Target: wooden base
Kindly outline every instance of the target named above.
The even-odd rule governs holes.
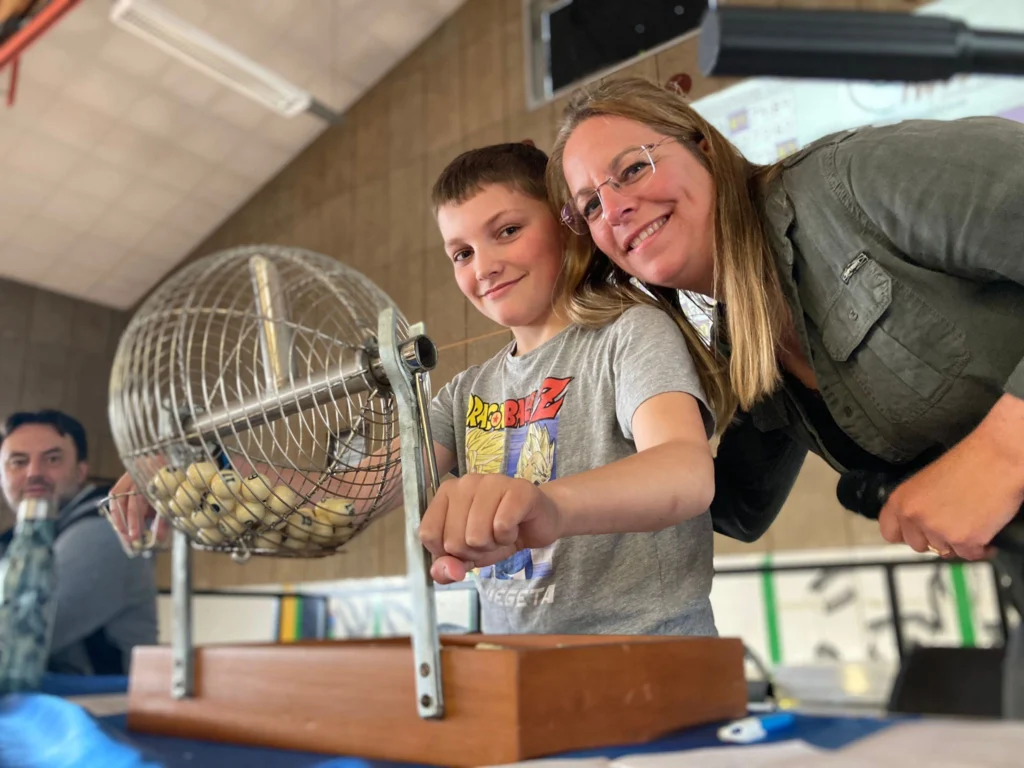
[[[512,635],[475,635],[442,637],[442,678],[447,712],[442,720],[422,720],[416,711],[412,649],[408,640],[302,642],[282,645],[206,646],[195,651],[195,698],[177,701],[171,697],[171,653],[168,647],[136,647],[130,681],[128,727],[133,731],[225,742],[447,766],[475,766],[515,761],[579,749],[644,742],[688,726],[745,716],[747,699],[742,644],[738,639],[710,638]]]

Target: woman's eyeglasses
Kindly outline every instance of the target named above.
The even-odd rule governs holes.
[[[651,152],[663,143],[673,140],[673,137],[666,137],[656,143],[632,148],[620,154],[614,165],[614,172],[594,189],[583,190],[564,206],[561,212],[561,221],[578,235],[585,235],[591,226],[603,217],[603,205],[600,191],[606,184],[617,191],[629,188],[635,190],[649,180],[656,171],[656,162]]]

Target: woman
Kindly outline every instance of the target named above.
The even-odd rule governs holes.
[[[586,283],[637,278],[667,301],[679,290],[711,295],[718,303],[713,374],[721,381],[717,406],[740,410],[718,446],[713,514],[719,532],[750,542],[766,531],[786,499],[809,449],[836,468],[918,472],[895,490],[879,517],[882,533],[889,542],[904,541],[916,550],[980,560],[992,538],[1024,503],[1024,125],[997,118],[910,122],[831,135],[772,166],[754,166],[675,93],[641,79],[612,79],[577,93],[566,109],[549,166],[549,188],[576,238],[568,267],[569,279]],[[589,312],[584,299],[574,311]]]

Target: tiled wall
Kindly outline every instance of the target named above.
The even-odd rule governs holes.
[[[429,334],[441,348],[440,364],[432,379],[435,389],[467,365],[485,360],[505,343],[509,335],[471,309],[452,279],[428,205],[428,189],[445,164],[464,149],[505,140],[533,139],[540,148],[550,150],[562,101],[527,111],[523,71],[521,0],[468,0],[465,6],[350,110],[342,124],[329,130],[234,215],[196,251],[195,257],[240,244],[269,243],[304,247],[333,256],[366,273],[395,299],[411,320],[425,320]],[[402,520],[394,515],[371,529],[345,555],[320,561],[261,561],[238,567],[225,557],[199,557],[196,587],[242,583],[267,583],[399,573],[404,567]],[[877,542],[876,525],[854,521],[834,503],[834,476],[822,463],[812,459],[780,522],[753,549],[818,547]],[[695,38],[657,54],[639,61],[623,70],[663,81],[682,71],[692,75],[694,99],[729,85],[729,81],[699,76]],[[905,9],[920,4],[917,0],[791,0],[784,5]],[[722,539],[719,552],[751,549]]]
[[[129,317],[126,313],[12,281],[0,279],[0,422],[13,411],[52,408],[63,410],[81,421],[86,429],[90,445],[90,469],[93,476],[109,479],[117,477],[122,471],[111,436],[107,416],[107,393],[110,370],[118,339]],[[0,516],[5,514],[5,503],[0,499]]]

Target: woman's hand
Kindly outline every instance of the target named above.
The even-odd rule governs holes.
[[[988,556],[987,547],[993,538],[1016,514],[1024,501],[1024,401],[1005,394],[975,431],[943,456],[897,487],[880,514],[879,520],[883,537],[891,543],[905,542],[918,552],[933,551],[943,556],[954,554],[966,560],[979,560]]]
[[[470,568],[498,563],[523,549],[545,547],[555,542],[561,535],[561,517],[557,506],[539,487],[525,480],[495,475],[470,475],[442,483],[426,511],[419,527],[420,540],[428,551],[436,558],[430,573],[440,584],[462,580]]]

